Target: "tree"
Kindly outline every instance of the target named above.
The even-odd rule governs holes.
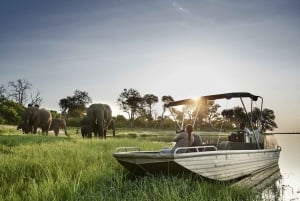
[[[158,116],[156,120],[156,124],[154,125],[155,129],[157,127],[161,127],[165,125],[163,125],[165,118],[165,116],[164,115],[166,111],[165,104],[167,104],[173,101],[174,101],[173,97],[169,95],[165,95],[161,97],[161,101],[163,102],[163,110],[161,116]]]
[[[233,108],[234,115],[235,125],[238,125],[243,122],[247,122],[248,120],[248,118],[243,108],[238,106]]]
[[[212,113],[210,118],[209,114],[210,116],[210,112],[214,111],[210,108],[213,108],[214,104],[214,101],[208,100],[200,100],[197,110],[198,110],[198,115],[196,114],[193,115],[197,117],[196,122],[195,122],[197,127],[202,128],[208,127],[207,126],[208,124],[210,128],[211,126],[210,121],[214,115]],[[192,113],[196,113],[197,112],[196,110]]]
[[[223,111],[222,109],[221,115],[223,116],[224,120],[224,121],[229,122],[233,122],[234,116],[234,114],[233,109],[224,109]]]
[[[66,98],[64,98],[60,99],[59,104],[60,107],[62,111],[62,114],[66,116],[67,114],[68,109],[71,107],[71,99],[73,99],[69,96]]]
[[[243,122],[248,122],[248,118],[249,117],[251,121],[253,126],[253,130],[259,128],[260,124],[262,124],[262,129],[265,133],[266,130],[271,130],[271,131],[275,128],[277,128],[277,125],[275,121],[275,115],[273,110],[266,108],[262,110],[264,111],[260,111],[260,109],[256,107],[254,107],[252,111],[252,116],[250,111],[247,116],[242,107],[234,107],[233,109],[223,110],[221,113],[223,117],[227,122],[231,122],[232,126],[234,124],[235,126]]]
[[[66,98],[60,99],[59,104],[59,105],[62,110],[63,115],[68,116],[75,117],[79,117],[83,114],[86,109],[86,104],[90,103],[92,102],[90,97],[88,96],[88,92],[77,90],[79,89],[76,89],[73,96],[67,96]]]
[[[262,117],[262,113],[259,108],[255,107],[254,107],[252,111],[252,119],[251,119],[254,129],[258,128],[261,124]],[[250,113],[249,111],[248,116],[251,117],[251,112]]]
[[[152,94],[147,94],[145,95],[144,95],[143,99],[146,104],[148,107],[148,111],[146,115],[146,117],[149,121],[153,120],[152,111],[153,113],[152,109],[153,105],[158,102],[158,97]]]
[[[221,106],[219,104],[215,104],[213,100],[212,102],[211,100],[212,104],[208,109],[208,115],[207,117],[209,125],[214,129],[216,129],[216,125],[221,121],[223,121],[220,118],[220,113],[219,115],[218,110]]]
[[[31,104],[34,105],[41,105],[42,100],[43,100],[41,96],[40,97],[40,93],[38,89],[36,93],[34,96],[31,94]]]
[[[10,91],[11,91],[9,95],[14,101],[23,105],[25,105],[27,101],[27,90],[31,89],[32,84],[27,81],[28,80],[23,79],[19,79],[15,81],[10,81],[8,84],[8,86],[12,88]]]
[[[162,120],[164,120],[165,106],[164,105],[169,103],[173,101],[174,101],[173,97],[169,95],[165,95],[163,96],[162,96],[161,100],[163,103],[163,111],[161,115]]]
[[[22,119],[22,116],[25,110],[25,107],[22,105],[9,100],[5,100],[1,102],[0,103],[0,123],[3,124],[15,124],[13,125],[20,123]]]
[[[273,110],[266,108],[264,110],[263,108],[262,115],[262,129],[264,132],[268,130],[273,131],[274,128],[277,128],[277,125],[275,121],[275,115]]]
[[[128,120],[122,115],[117,115],[115,118],[115,122],[118,127],[128,127]]]
[[[137,90],[132,88],[128,89],[125,88],[121,93],[117,101],[119,105],[121,110],[125,112],[129,115],[129,118],[131,123],[131,127],[133,127],[134,123],[135,116],[140,108],[141,108],[141,104],[143,101],[143,99],[140,94]]]
[[[235,127],[241,123],[244,122],[248,122],[248,120],[247,116],[242,107],[237,106],[232,109],[227,109],[222,111],[221,113],[223,117],[224,119],[225,117],[225,122],[227,119],[227,122],[231,122],[231,126],[234,127]]]
[[[0,102],[4,101],[6,99],[5,92],[6,94],[6,89],[4,85],[2,84],[0,87]]]

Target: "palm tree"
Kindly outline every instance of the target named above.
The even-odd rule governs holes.
[[[163,107],[163,111],[161,115],[162,121],[164,119],[165,107],[164,105],[169,103],[173,101],[174,101],[173,97],[169,95],[166,95],[162,96],[161,100],[164,104]]]
[[[153,113],[152,108],[153,105],[158,102],[158,97],[152,94],[148,94],[144,95],[143,99],[148,107],[149,111],[148,109],[148,114],[146,114],[146,118],[150,121],[153,120],[152,113]]]
[[[266,108],[262,111],[262,116],[263,120],[262,123],[262,130],[265,132],[267,130],[273,131],[273,129],[278,127],[275,121],[275,115],[273,110]]]

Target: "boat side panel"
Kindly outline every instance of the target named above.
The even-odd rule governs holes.
[[[180,165],[179,165],[173,161],[162,162],[146,163],[141,163],[139,164],[121,160],[118,160],[119,163],[124,167],[131,172],[135,174],[155,174],[174,175],[178,175],[186,173],[190,173],[190,171],[182,166]]]
[[[257,153],[253,153],[241,154],[227,154],[211,156],[200,156],[192,158],[181,158],[175,160],[178,164],[200,175],[211,179],[224,180],[229,180],[234,179],[251,174],[258,171],[271,166],[278,163],[279,153],[273,152],[263,152]]]

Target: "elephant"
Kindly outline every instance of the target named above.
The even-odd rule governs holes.
[[[81,120],[80,122],[81,126],[81,134],[83,138],[91,138],[92,136],[92,134],[93,130],[92,130],[95,126],[94,124],[92,129],[89,123],[88,117],[86,116],[84,116]]]
[[[54,120],[53,118],[49,129],[49,130],[53,130],[56,136],[59,134],[59,129],[64,129],[64,132],[66,136],[70,136],[67,134],[66,125],[66,121],[63,119],[54,118]]]
[[[32,133],[36,134],[37,130],[38,127],[42,129],[42,133],[46,132],[46,136],[47,135],[51,124],[52,118],[52,116],[50,112],[43,108],[41,108],[29,106],[25,111],[23,115],[23,119],[24,131],[27,135],[27,133]]]
[[[111,122],[112,116],[112,111],[109,105],[105,104],[99,104],[91,104],[87,110],[87,117],[89,125],[91,129],[94,133],[96,137],[100,137],[106,139],[106,132],[108,128],[109,123]]]
[[[25,124],[24,123],[20,123],[17,127],[17,130],[20,130],[21,129],[24,135],[25,133]]]
[[[83,125],[81,128],[81,133],[83,138],[91,138],[92,136],[92,130],[90,126],[88,125]]]
[[[113,136],[115,136],[115,120],[113,119],[112,118],[108,126],[108,129],[111,129],[113,132]]]

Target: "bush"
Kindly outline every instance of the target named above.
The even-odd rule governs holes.
[[[115,126],[118,128],[126,128],[130,126],[129,123],[129,121],[122,115],[118,115],[115,117],[112,118],[115,120]]]
[[[8,100],[5,100],[0,103],[0,123],[3,124],[8,124],[15,125],[20,123],[22,119],[22,116],[25,110],[24,106],[18,103]]]
[[[67,126],[80,127],[81,125],[80,120],[81,122],[81,118],[77,117],[69,117],[71,118],[67,118],[66,121]]]

